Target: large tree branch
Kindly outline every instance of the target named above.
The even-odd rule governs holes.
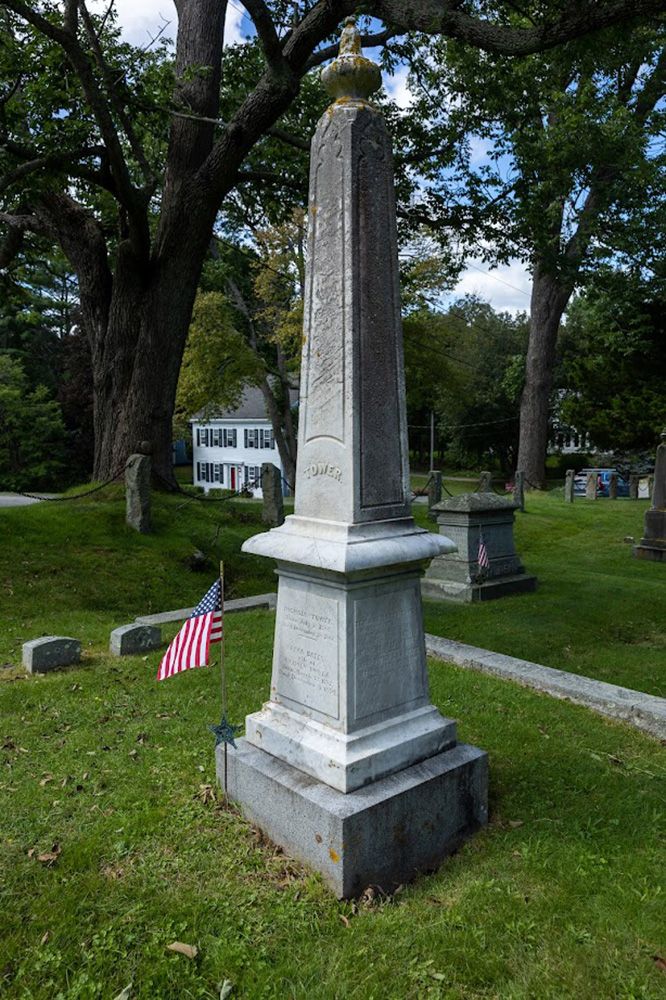
[[[94,156],[101,157],[105,151],[104,147],[87,147],[74,151],[66,151],[40,156],[35,152],[12,142],[0,142],[0,148],[4,148],[25,160],[0,178],[0,193],[17,182],[34,173],[51,168],[64,168],[67,175],[92,181],[114,192],[112,177],[106,177],[102,171],[95,170],[77,161]]]
[[[280,40],[277,34],[276,28],[268,8],[263,0],[242,0],[244,6],[248,12],[255,26],[268,66],[278,74],[284,71],[286,67]]]
[[[139,247],[144,248],[149,237],[146,210],[146,199],[133,186],[121,144],[109,106],[100,90],[87,55],[80,45],[76,36],[41,14],[22,0],[1,0],[4,6],[15,13],[42,34],[56,43],[63,49],[79,78],[87,101],[96,120],[109,155],[109,162],[117,187],[117,196],[126,209],[131,220],[132,234]]]
[[[22,248],[24,240],[25,230],[15,226],[10,225],[7,233],[4,239],[0,244],[0,269],[4,269],[8,267],[16,257]]]
[[[457,0],[413,0],[408,5],[401,0],[374,0],[369,5],[370,11],[395,28],[405,31],[418,31],[430,34],[440,34],[463,41],[489,52],[517,56],[526,55],[550,49],[557,45],[630,20],[663,14],[666,8],[663,0],[601,0],[595,4],[583,3],[578,0],[568,0],[557,18],[536,26],[521,28],[491,22],[467,13]]]
[[[133,153],[140,167],[151,195],[154,190],[157,182],[154,172],[147,158],[142,144],[139,140],[125,107],[119,95],[119,80],[115,79],[105,59],[99,37],[96,31],[91,17],[85,5],[85,0],[77,0],[83,21],[86,34],[99,69],[105,84],[109,101],[116,113],[126,135]]]

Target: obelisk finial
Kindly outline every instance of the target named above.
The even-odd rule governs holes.
[[[381,87],[381,71],[375,63],[363,56],[361,45],[361,37],[354,17],[348,17],[341,35],[338,57],[321,72],[321,80],[328,93],[337,101],[343,100],[364,101]]]

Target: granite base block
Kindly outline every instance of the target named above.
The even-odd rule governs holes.
[[[227,772],[229,797],[240,805],[243,814],[289,855],[318,871],[339,898],[355,897],[371,884],[389,892],[423,872],[432,871],[474,831],[487,823],[487,794],[488,774],[486,753],[463,743],[391,776],[346,794],[338,791],[240,739],[235,750],[228,748]],[[221,785],[224,780],[224,747],[217,748],[217,775]]]
[[[434,600],[447,600],[465,603],[472,603],[497,599],[506,596],[535,592],[537,585],[537,577],[526,574],[519,574],[478,583],[464,583],[448,580],[431,579],[426,577],[421,580],[421,591],[424,598]]]
[[[642,539],[640,544],[633,546],[632,551],[634,558],[651,561],[666,562],[666,543],[656,541],[649,539]]]

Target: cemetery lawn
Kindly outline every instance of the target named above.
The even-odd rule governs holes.
[[[446,1000],[580,1000],[608,998],[650,1000],[666,997],[664,796],[666,761],[663,748],[644,734],[586,711],[501,681],[439,664],[431,664],[432,699],[445,714],[460,719],[460,738],[485,748],[490,754],[491,822],[434,874],[426,875],[391,898],[378,895],[355,903],[335,901],[320,880],[266,844],[233,810],[225,808],[216,789],[210,724],[219,721],[219,669],[196,670],[159,684],[153,679],[161,653],[113,661],[96,645],[78,669],[0,684],[1,749],[0,796],[0,995],[13,1000],[113,1000],[131,983],[130,1000],[218,999],[223,982],[234,984],[230,1000],[420,1000],[425,997]],[[268,689],[274,615],[255,611],[227,618],[227,658],[231,715],[235,723],[259,707]],[[193,959],[166,949],[176,940],[199,949]]]
[[[562,488],[546,494],[526,494],[526,513],[516,512],[515,543],[526,571],[538,577],[537,592],[471,605],[424,601],[426,631],[497,652],[666,697],[666,629],[663,622],[666,603],[666,564],[633,559],[627,536],[640,540],[647,501],[577,499],[573,504],[564,504]],[[435,530],[424,506],[414,504],[414,515],[422,526]]]

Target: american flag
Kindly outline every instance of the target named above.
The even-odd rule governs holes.
[[[208,665],[210,644],[222,641],[223,629],[223,619],[220,578],[218,578],[191,614],[169,646],[160,664],[157,676],[158,681],[172,676],[185,670]]]
[[[486,570],[490,568],[490,563],[488,553],[483,536],[480,532],[479,539],[477,561],[480,570]]]

